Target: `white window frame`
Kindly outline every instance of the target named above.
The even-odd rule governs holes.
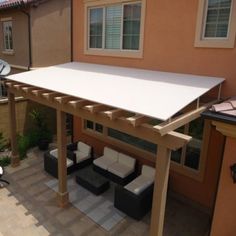
[[[11,39],[9,39],[11,36],[12,43],[12,47],[11,49],[9,44],[8,47],[9,45],[9,49],[6,44],[5,37],[7,33],[6,31],[5,33],[5,24],[10,24],[12,29],[13,29],[12,18],[4,18],[2,19],[1,20],[2,27],[3,37],[3,51],[8,53],[12,53],[14,51],[13,46],[13,32],[10,36],[9,34],[7,35],[8,39],[9,40]]]
[[[227,37],[206,37],[204,36],[206,24],[206,20],[208,7],[208,0],[199,0],[197,19],[195,38],[195,41],[194,46],[197,47],[219,48],[233,48],[235,47],[236,27],[236,0],[232,0],[231,5],[231,10],[229,20],[228,29],[228,33]]]
[[[211,122],[205,120],[204,125],[202,141],[200,153],[198,171],[185,165],[185,158],[186,148],[182,148],[181,159],[181,163],[178,163],[172,160],[170,166],[172,171],[196,180],[202,182],[204,179],[208,149],[210,138]],[[86,127],[86,120],[82,118],[82,132],[86,134],[102,141],[103,142],[108,143],[114,146],[117,146],[142,158],[155,163],[156,155],[150,152],[130,144],[122,141],[118,139],[108,136],[108,127],[103,125],[103,133],[98,132],[94,129],[90,129]],[[188,123],[185,128],[185,132],[188,132]],[[89,120],[94,123],[94,128],[96,121]]]
[[[85,20],[84,43],[84,54],[89,55],[110,56],[119,57],[142,58],[143,56],[143,52],[144,30],[145,11],[146,5],[146,0],[108,0],[95,1],[91,0],[85,0],[85,10],[84,8],[85,16]],[[102,48],[89,48],[89,28],[90,24],[89,13],[89,9],[98,8],[103,8],[103,27],[105,22],[105,16],[104,12],[106,7],[110,5],[116,5],[121,4],[123,9],[122,10],[122,19],[123,19],[123,13],[124,5],[132,4],[136,4],[134,3],[141,3],[141,12],[140,27],[140,31],[139,50],[130,50],[122,49],[123,45],[123,20],[122,20],[121,27],[121,34],[120,49],[105,49],[105,28],[104,26],[103,28],[103,39]]]

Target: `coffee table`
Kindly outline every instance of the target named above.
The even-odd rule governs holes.
[[[110,186],[109,180],[102,176],[98,173],[93,170],[92,166],[89,166],[79,170],[76,174],[76,182],[83,187],[87,189],[96,195],[99,195],[107,190]]]

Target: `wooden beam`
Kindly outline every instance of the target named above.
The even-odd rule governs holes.
[[[63,208],[67,206],[69,202],[69,195],[67,189],[67,167],[66,162],[67,156],[66,158],[67,153],[66,148],[66,113],[60,110],[57,110],[57,137],[58,157],[58,191],[57,195],[58,201],[59,206]]]
[[[92,113],[102,112],[102,111],[111,109],[109,106],[101,104],[94,104],[92,105],[87,105],[83,107],[85,109],[91,112]]]
[[[32,91],[37,89],[37,87],[29,86],[24,86],[26,87],[22,87],[21,90],[26,93],[30,93]]]
[[[166,203],[167,189],[169,176],[170,160],[171,151],[165,147],[159,145],[158,150],[156,162],[156,172],[154,184],[153,202],[152,205],[151,223],[150,230],[150,236],[161,236],[163,235],[163,231],[165,212]]]
[[[140,126],[142,124],[147,123],[152,120],[150,117],[145,116],[137,114],[137,115],[130,117],[126,118],[126,120],[130,122],[134,127]]]
[[[20,83],[12,81],[8,81],[8,79],[5,83],[6,86],[10,88],[11,88],[15,85],[20,84]]]
[[[58,104],[53,101],[48,100],[41,97],[37,97],[30,93],[26,93],[10,88],[9,91],[21,95],[26,98],[50,107],[57,109],[58,107],[63,111],[70,114],[89,120],[102,124],[105,126],[115,129],[148,141],[160,145],[164,146],[172,150],[175,150],[184,146],[191,140],[191,136],[181,134],[176,132],[170,132],[164,136],[161,136],[159,132],[155,129],[154,129],[152,125],[146,124],[141,124],[138,128],[134,127],[127,122],[125,117],[121,117],[114,120],[109,118],[108,116],[103,113],[98,113],[94,114],[84,109],[76,109],[76,106],[81,106],[81,102],[84,107],[84,102],[76,101],[71,101],[66,104]],[[89,102],[85,100],[81,101]]]
[[[91,104],[91,102],[87,100],[80,99],[80,100],[69,101],[68,104],[69,105],[75,109],[78,109],[90,104]]]
[[[65,104],[72,100],[76,99],[75,98],[71,96],[61,96],[59,97],[55,97],[54,99],[61,104]]]
[[[175,130],[180,127],[194,120],[199,117],[200,117],[201,113],[211,106],[217,102],[217,100],[215,100],[202,106],[197,109],[186,113],[175,118],[169,123],[164,122],[164,123],[154,126],[154,128],[158,130],[158,131],[162,136],[168,133],[173,130]]]
[[[120,117],[122,117],[126,116],[128,112],[124,110],[119,109],[116,109],[112,110],[106,111],[103,113],[111,119],[109,120],[114,120]]]
[[[60,93],[56,92],[49,92],[47,93],[43,93],[42,96],[48,100],[52,100],[56,97],[60,95]]]
[[[43,89],[38,89],[30,91],[33,92],[31,93],[37,96],[40,96],[44,93],[48,93],[50,91]]]
[[[20,160],[17,147],[16,123],[16,119],[15,102],[15,97],[13,93],[9,92],[8,93],[8,102],[9,114],[9,118],[10,126],[9,124],[10,133],[11,151],[11,165],[12,167],[16,167],[20,165]]]
[[[25,87],[25,84],[15,84],[12,86],[18,90],[23,87]]]

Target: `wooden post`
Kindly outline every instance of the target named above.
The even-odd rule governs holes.
[[[11,157],[11,165],[12,167],[16,167],[20,165],[20,160],[17,147],[16,130],[16,119],[15,102],[15,95],[12,93],[8,91],[8,98],[9,116],[9,123],[10,123],[9,127],[10,131],[11,147],[12,152]]]
[[[67,175],[66,156],[66,113],[61,111],[62,110],[57,110],[57,135],[58,155],[58,191],[57,195],[58,201],[59,206],[63,208],[67,206],[68,204],[69,195],[67,191]]]
[[[166,199],[169,174],[170,162],[170,158],[171,150],[166,148],[167,147],[159,146],[158,145],[158,149],[156,165],[156,174],[154,186],[153,200],[152,209],[151,221],[150,232],[150,236],[162,236],[163,234],[163,230],[165,213]]]

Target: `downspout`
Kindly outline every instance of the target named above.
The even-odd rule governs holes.
[[[71,17],[70,22],[71,20],[70,24],[71,30],[71,62],[73,62],[73,0],[70,1],[71,13]]]
[[[29,52],[28,50],[29,54],[28,57],[29,57],[28,72],[32,66],[32,54],[31,39],[31,17],[30,13],[27,12],[21,9],[21,12],[27,16],[28,22],[28,45],[29,49],[28,47]]]

